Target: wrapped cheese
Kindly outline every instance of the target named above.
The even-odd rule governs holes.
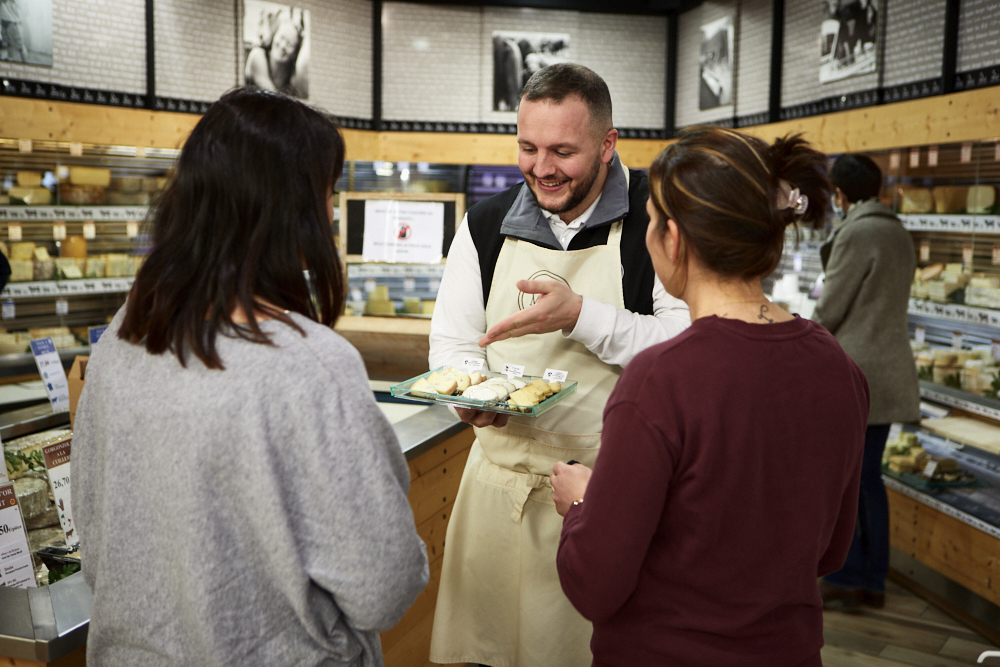
[[[934,188],[932,192],[933,196],[935,211],[942,214],[955,213],[960,213],[966,209],[967,187],[961,186],[939,186]]]
[[[13,242],[11,245],[11,259],[18,260],[32,260],[34,257],[34,252],[36,245],[34,242],[25,241],[23,242]]]
[[[52,199],[52,195],[51,191],[43,187],[23,187],[18,186],[10,188],[7,195],[14,200],[19,200],[25,204],[32,205],[47,205],[51,203]]]
[[[71,185],[84,185],[106,187],[110,185],[111,179],[111,173],[109,169],[92,167],[73,166],[69,168],[69,181]]]
[[[932,193],[929,189],[921,188],[900,188],[899,193],[901,200],[900,209],[901,213],[926,213],[933,210],[933,197]]]
[[[106,193],[103,187],[90,185],[60,185],[59,190],[59,197],[63,203],[79,205],[97,205],[106,203]]]
[[[9,282],[25,282],[33,280],[34,276],[34,260],[26,260],[10,259],[9,263],[11,267],[11,274],[9,278]]]
[[[996,190],[993,186],[985,185],[976,185],[968,188],[966,207],[967,213],[988,213],[990,209],[996,202]]]
[[[17,183],[18,186],[30,188],[36,187],[40,187],[42,183],[42,173],[31,171],[18,171],[16,175]]]
[[[106,274],[106,263],[103,257],[87,257],[84,272],[86,278],[103,278]]]
[[[87,258],[87,240],[81,236],[69,236],[61,242],[60,249],[60,256],[68,258]]]

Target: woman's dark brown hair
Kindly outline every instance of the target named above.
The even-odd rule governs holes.
[[[782,253],[785,227],[798,222],[822,225],[833,189],[826,174],[827,156],[811,148],[799,134],[778,139],[773,144],[724,128],[700,126],[684,130],[678,140],[655,157],[650,169],[650,196],[660,217],[660,233],[666,232],[666,219],[673,219],[679,228],[684,253],[680,261],[685,264],[689,247],[709,269],[725,277],[744,279],[762,278],[777,268]],[[800,214],[785,206],[787,197],[782,180],[808,197],[808,207]]]
[[[344,142],[332,118],[290,97],[251,89],[236,89],[215,102],[193,129],[181,152],[175,176],[151,214],[152,247],[136,278],[118,337],[144,346],[151,354],[174,353],[185,366],[188,350],[210,368],[224,368],[216,347],[217,335],[237,337],[261,344],[272,344],[252,315],[256,311],[302,331],[284,311],[292,311],[332,327],[344,303],[344,282],[328,215],[328,198],[343,168]],[[231,314],[238,305],[248,316],[248,324],[234,324]]]

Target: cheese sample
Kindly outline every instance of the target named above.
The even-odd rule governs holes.
[[[37,261],[47,261],[51,259],[51,258],[46,247],[36,247],[33,251],[33,258]]]
[[[968,188],[963,186],[939,186],[934,188],[932,192],[934,201],[935,212],[943,214],[954,213],[960,213],[966,209],[967,192]]]
[[[455,379],[451,378],[442,378],[431,383],[436,393],[447,395],[451,395],[454,394],[457,388],[457,383]]]
[[[102,168],[75,166],[69,168],[69,182],[73,185],[86,185],[106,187],[110,185],[111,179],[111,174],[110,170]]]
[[[976,185],[968,188],[966,204],[966,209],[968,213],[987,213],[992,206],[996,203],[996,190],[993,186],[985,185]]]
[[[42,184],[42,175],[40,172],[26,171],[18,171],[16,175],[17,185],[23,187],[40,187]]]
[[[418,378],[411,387],[410,391],[415,395],[425,397],[432,393],[435,393],[434,388],[426,378]]]
[[[51,191],[43,187],[23,187],[18,186],[10,188],[7,195],[12,199],[21,200],[24,204],[33,205],[47,205],[51,203],[52,199],[52,195]]]
[[[921,188],[899,188],[899,194],[901,199],[900,210],[903,213],[925,213],[930,212],[933,208],[933,197],[932,193],[929,189]]]
[[[511,393],[509,397],[509,403],[517,406],[530,407],[538,405],[539,401],[537,395],[524,389],[520,389]]]
[[[18,260],[29,260],[33,259],[36,245],[34,242],[13,242],[11,245],[11,259]]]

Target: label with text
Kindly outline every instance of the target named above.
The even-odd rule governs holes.
[[[930,460],[926,465],[922,473],[924,477],[929,478],[933,477],[934,472],[935,472],[938,465],[938,462],[934,460]]]
[[[126,221],[126,234],[127,238],[135,238],[138,236],[139,228],[139,223],[136,221]]]
[[[20,224],[14,223],[8,224],[8,239],[11,241],[21,241],[22,237],[22,228]]]
[[[57,350],[51,337],[31,341],[30,345],[35,362],[44,384],[54,412],[69,411],[69,393],[68,384],[63,366]]]
[[[79,539],[76,534],[72,516],[71,491],[71,448],[72,438],[68,439],[42,447],[42,452],[50,483],[50,486],[59,516],[61,526],[65,536],[67,545],[72,546],[79,543]]]
[[[403,288],[405,292],[411,292],[415,291],[416,287],[416,280],[412,277],[404,277],[403,282]]]
[[[967,163],[971,162],[972,158],[972,150],[973,146],[972,143],[965,143],[961,145],[960,154],[960,163]]]
[[[522,377],[524,373],[525,366],[521,365],[509,364],[504,364],[502,372],[510,378],[517,377]]]
[[[963,345],[963,341],[964,337],[963,332],[959,331],[954,331],[952,334],[952,349],[962,349]]]
[[[547,381],[552,382],[565,382],[568,376],[568,372],[566,371],[555,369],[546,369],[542,377]]]
[[[84,221],[82,227],[82,231],[84,239],[96,239],[96,226],[94,221]]]
[[[53,239],[59,241],[66,239],[66,222],[54,222],[53,225]]]
[[[2,307],[0,307],[0,312],[3,320],[10,320],[15,319],[16,309],[14,300],[10,299],[5,299],[2,303]]]
[[[463,365],[467,370],[472,371],[478,371],[483,369],[485,363],[485,360],[481,358],[467,358],[463,360]]]
[[[919,167],[920,163],[920,148],[911,148],[909,155],[909,167],[914,168]]]
[[[921,345],[925,343],[926,337],[926,332],[925,328],[921,326],[917,326],[915,329],[915,333],[914,338],[916,343]]]
[[[36,586],[33,563],[22,516],[17,501],[13,483],[0,484],[0,587],[23,588],[32,588]]]
[[[919,249],[919,255],[920,261],[929,261],[930,257],[930,242],[925,240],[920,242]]]
[[[938,164],[938,158],[939,150],[937,146],[931,146],[928,151],[928,157],[927,162],[929,167],[936,167]]]
[[[55,303],[55,309],[56,315],[61,316],[68,315],[69,311],[69,301],[64,298],[58,298]]]
[[[973,244],[964,244],[962,250],[962,255],[963,263],[968,267],[972,265],[973,261]]]

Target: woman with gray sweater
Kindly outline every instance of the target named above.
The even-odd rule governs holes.
[[[428,581],[426,549],[417,535],[407,497],[409,471],[393,431],[375,403],[359,354],[332,329],[344,297],[343,278],[331,231],[333,188],[342,170],[345,144],[329,118],[297,101],[275,94],[237,89],[214,104],[196,126],[181,153],[177,173],[152,215],[152,247],[126,303],[93,351],[74,429],[74,503],[85,556],[84,577],[94,594],[86,659],[95,665],[382,665],[379,632],[393,627]]]

